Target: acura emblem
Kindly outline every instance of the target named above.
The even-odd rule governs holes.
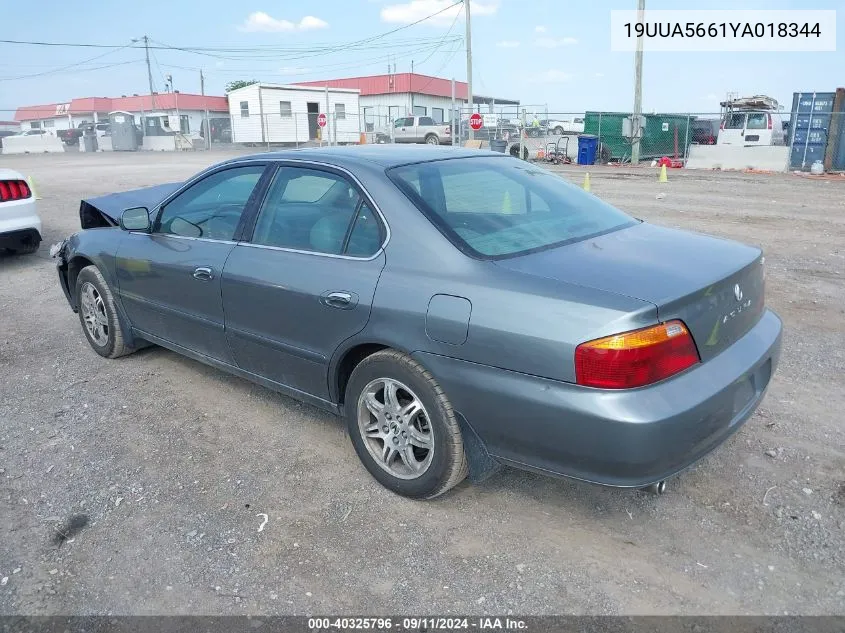
[[[737,301],[741,301],[743,297],[743,293],[741,288],[739,284],[734,285],[734,295]]]

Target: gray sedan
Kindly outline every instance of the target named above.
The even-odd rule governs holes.
[[[739,429],[759,404],[775,370],[780,350],[782,322],[764,303],[764,261],[759,248],[652,225],[632,217],[537,166],[496,153],[449,148],[376,146],[274,152],[241,157],[214,166],[186,181],[81,201],[81,230],[55,247],[60,283],[94,351],[112,359],[154,343],[345,417],[354,448],[367,470],[385,487],[411,498],[433,498],[465,479],[482,480],[504,465],[612,486],[662,490],[665,479],[689,467]]]

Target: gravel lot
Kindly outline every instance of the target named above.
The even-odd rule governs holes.
[[[465,483],[435,502],[410,502],[381,489],[361,466],[338,418],[156,347],[113,362],[92,352],[58,285],[48,246],[77,229],[80,197],[181,179],[228,154],[199,152],[187,154],[88,154],[0,157],[0,166],[18,169],[35,177],[46,238],[38,255],[0,259],[0,614],[454,613],[577,614],[845,614],[845,450],[841,426],[845,402],[845,183],[792,176],[670,171],[670,182],[659,185],[655,170],[591,169],[593,193],[643,219],[758,244],[767,252],[768,302],[786,322],[783,359],[762,407],[740,432],[694,469],[671,481],[664,496],[606,489],[508,470],[479,486]],[[580,184],[585,172],[569,167],[563,176]]]

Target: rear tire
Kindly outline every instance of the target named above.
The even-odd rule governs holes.
[[[353,370],[345,391],[345,415],[351,440],[359,457],[372,476],[385,487],[398,494],[413,499],[431,499],[448,491],[466,477],[468,469],[460,428],[448,398],[430,373],[410,357],[395,350],[381,350],[364,359]]]
[[[555,128],[554,129],[554,134],[557,135],[562,135],[564,131],[565,130],[561,127],[559,126]]]
[[[121,329],[120,317],[112,294],[104,278],[96,266],[91,265],[82,269],[77,276],[75,291],[79,318],[84,333],[94,351],[104,357],[114,359],[136,351],[126,343]]]
[[[425,137],[425,143],[431,145],[438,145],[439,143],[439,139],[436,135],[432,134],[429,134],[429,135]]]

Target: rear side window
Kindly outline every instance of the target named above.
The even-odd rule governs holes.
[[[727,116],[725,124],[725,129],[743,129],[745,125],[745,113],[732,113]]]
[[[749,113],[748,115],[746,127],[748,129],[767,129],[768,125],[768,113]]]
[[[378,220],[363,199],[358,189],[343,176],[331,172],[299,167],[282,167],[275,176],[258,216],[252,240],[254,244],[325,254],[365,257],[375,254],[381,246],[381,228]]]
[[[394,168],[388,171],[390,178],[403,192],[457,247],[473,256],[494,259],[522,254],[581,240],[635,224],[633,218],[546,170],[511,158],[472,157],[437,161]]]
[[[430,117],[425,116],[427,117],[420,117],[419,120],[419,125],[422,126],[431,126],[435,125],[434,120]]]

